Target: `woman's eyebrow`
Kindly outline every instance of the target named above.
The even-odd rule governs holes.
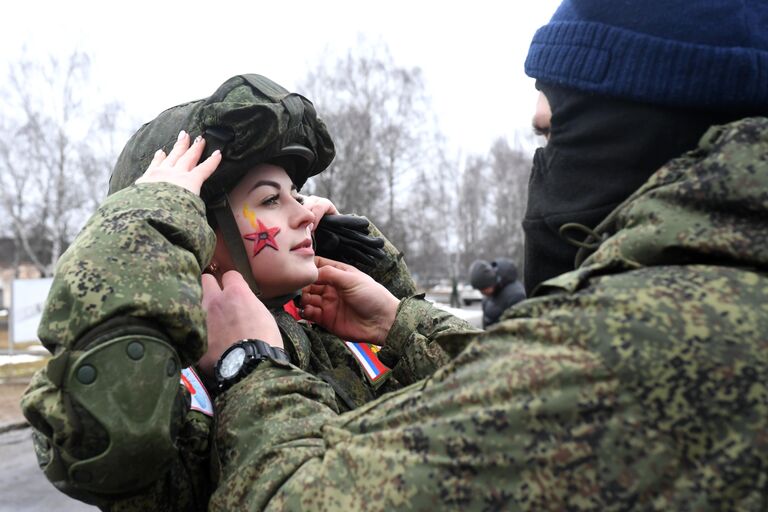
[[[249,193],[261,186],[270,186],[275,188],[279,191],[281,188],[280,184],[277,182],[269,180],[260,180],[254,184],[248,192]]]

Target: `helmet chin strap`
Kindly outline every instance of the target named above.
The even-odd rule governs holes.
[[[287,302],[300,294],[300,290],[281,296],[270,298],[264,298],[251,270],[250,261],[245,246],[242,242],[240,232],[230,208],[226,194],[221,201],[211,207],[235,268],[242,276],[253,293],[271,310],[280,308]]]

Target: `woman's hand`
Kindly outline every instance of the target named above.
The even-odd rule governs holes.
[[[303,201],[303,206],[311,211],[315,216],[315,218],[312,230],[314,232],[323,216],[328,215],[333,215],[338,214],[338,211],[333,203],[329,200],[325,198],[317,196],[304,196]]]
[[[216,363],[225,350],[234,343],[243,339],[259,339],[270,345],[283,348],[283,341],[274,318],[267,308],[253,293],[241,275],[233,270],[224,273],[221,278],[221,286],[214,275],[206,273],[202,275],[203,298],[202,303],[203,308],[207,313],[208,349],[199,362],[200,369],[209,376],[213,376]]]
[[[198,165],[199,160],[205,146],[205,141],[202,137],[198,136],[190,147],[190,136],[182,129],[171,152],[166,156],[162,149],[158,150],[145,173],[137,179],[135,183],[165,182],[177,185],[199,196],[203,182],[211,176],[221,161],[221,153],[217,150],[208,158]]]
[[[301,301],[304,318],[317,323],[339,337],[357,342],[367,342],[379,345],[383,344],[391,327],[394,322],[399,302],[389,291],[366,274],[349,265],[317,256],[316,261],[319,273],[318,281],[303,289]]]

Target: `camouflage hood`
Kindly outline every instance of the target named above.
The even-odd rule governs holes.
[[[712,127],[702,138],[698,148],[666,164],[629,198],[612,212],[595,230],[594,237],[603,240],[590,250],[582,250],[577,261],[581,265],[576,270],[545,282],[540,289],[554,287],[575,290],[590,277],[651,266],[670,265],[711,264],[754,268],[763,271],[768,271],[768,118],[748,118],[728,125]]]
[[[234,76],[226,81],[210,97],[182,104],[166,110],[153,120],[143,126],[129,140],[118,159],[110,180],[110,194],[129,186],[145,171],[158,147],[169,152],[176,140],[179,130],[185,129],[192,138],[203,133],[207,142],[205,157],[217,148],[222,150],[223,160],[214,174],[205,184],[201,195],[207,203],[234,186],[244,173],[258,164],[286,156],[286,148],[299,146],[306,151],[298,166],[285,166],[297,187],[301,188],[307,178],[324,170],[334,158],[335,149],[324,122],[318,117],[312,103],[302,96],[288,91],[265,77],[253,74]]]

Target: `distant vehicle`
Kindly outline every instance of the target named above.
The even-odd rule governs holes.
[[[445,304],[449,304],[450,302],[451,289],[450,285],[446,285],[441,283],[430,288],[426,290],[426,297],[429,301],[441,303]]]

